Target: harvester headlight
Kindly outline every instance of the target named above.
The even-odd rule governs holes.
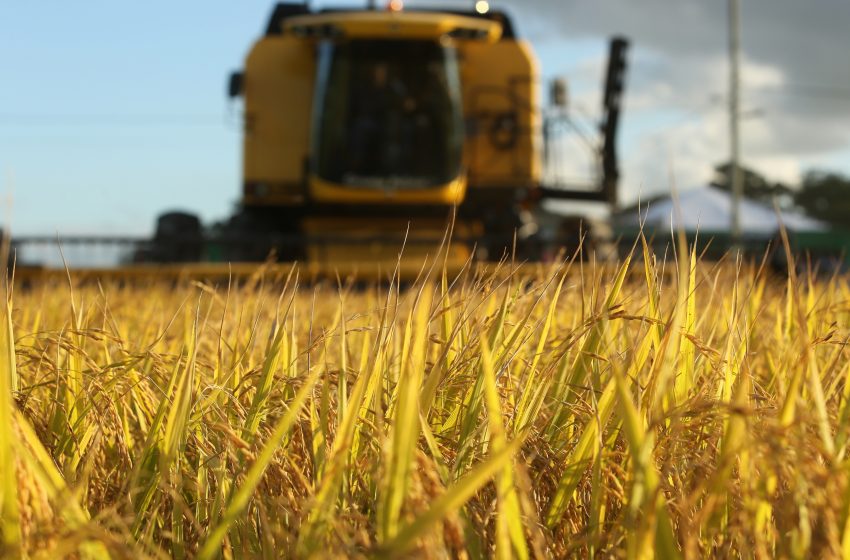
[[[475,4],[475,11],[479,14],[485,14],[489,12],[490,8],[489,3],[485,0],[478,0]]]

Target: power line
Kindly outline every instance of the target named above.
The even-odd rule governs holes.
[[[747,88],[747,90],[753,92],[802,97],[835,99],[836,100],[850,100],[850,88],[809,84],[787,84],[779,86],[759,86],[751,88]]]
[[[229,122],[227,115],[200,115],[158,114],[151,115],[131,114],[32,114],[0,113],[0,125],[7,126],[17,126],[58,127],[69,126],[118,127],[173,126],[178,127],[201,126],[220,126]]]

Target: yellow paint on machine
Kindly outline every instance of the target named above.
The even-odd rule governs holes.
[[[390,218],[370,221],[354,218],[308,218],[304,224],[305,233],[314,237],[328,236],[333,241],[326,243],[312,243],[307,246],[307,261],[329,269],[337,265],[350,265],[355,269],[367,262],[369,267],[391,272],[399,260],[407,268],[421,268],[424,263],[437,257],[446,259],[449,267],[459,269],[471,256],[471,247],[466,243],[456,240],[445,246],[446,221],[437,219],[421,219],[414,222]],[[455,224],[454,237],[459,240],[481,234],[481,227],[477,224]]]
[[[311,199],[317,202],[334,203],[364,203],[382,205],[413,204],[440,204],[449,207],[457,205],[463,201],[466,190],[466,178],[462,176],[446,184],[424,188],[406,189],[355,188],[328,182],[316,177],[310,179]]]
[[[243,81],[245,104],[245,127],[243,143],[243,168],[244,184],[255,183],[269,185],[267,193],[243,193],[255,203],[275,205],[286,194],[292,202],[303,201],[303,176],[309,152],[310,128],[316,66],[314,46],[291,35],[264,37],[254,44],[246,60]],[[273,195],[269,200],[263,200],[267,195]]]
[[[541,146],[542,117],[538,101],[539,93],[539,73],[538,64],[529,43],[519,40],[504,40],[493,44],[470,42],[460,46],[461,63],[460,68],[464,114],[469,115],[481,115],[474,130],[467,131],[464,155],[470,185],[475,189],[532,187],[540,183],[542,166]]]

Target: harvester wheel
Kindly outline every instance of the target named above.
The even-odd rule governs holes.
[[[283,211],[272,209],[242,208],[221,228],[225,238],[229,240],[223,248],[224,261],[236,261],[259,262],[272,258],[285,262],[304,259],[304,245],[301,233],[301,214],[299,210]]]
[[[203,245],[203,236],[200,219],[195,214],[177,211],[164,213],[158,217],[151,255],[153,261],[166,263],[177,262],[194,262],[201,260]]]

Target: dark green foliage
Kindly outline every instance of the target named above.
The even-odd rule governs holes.
[[[809,172],[804,176],[801,189],[796,195],[795,202],[809,215],[840,227],[850,227],[850,178],[835,172],[815,170]]]

